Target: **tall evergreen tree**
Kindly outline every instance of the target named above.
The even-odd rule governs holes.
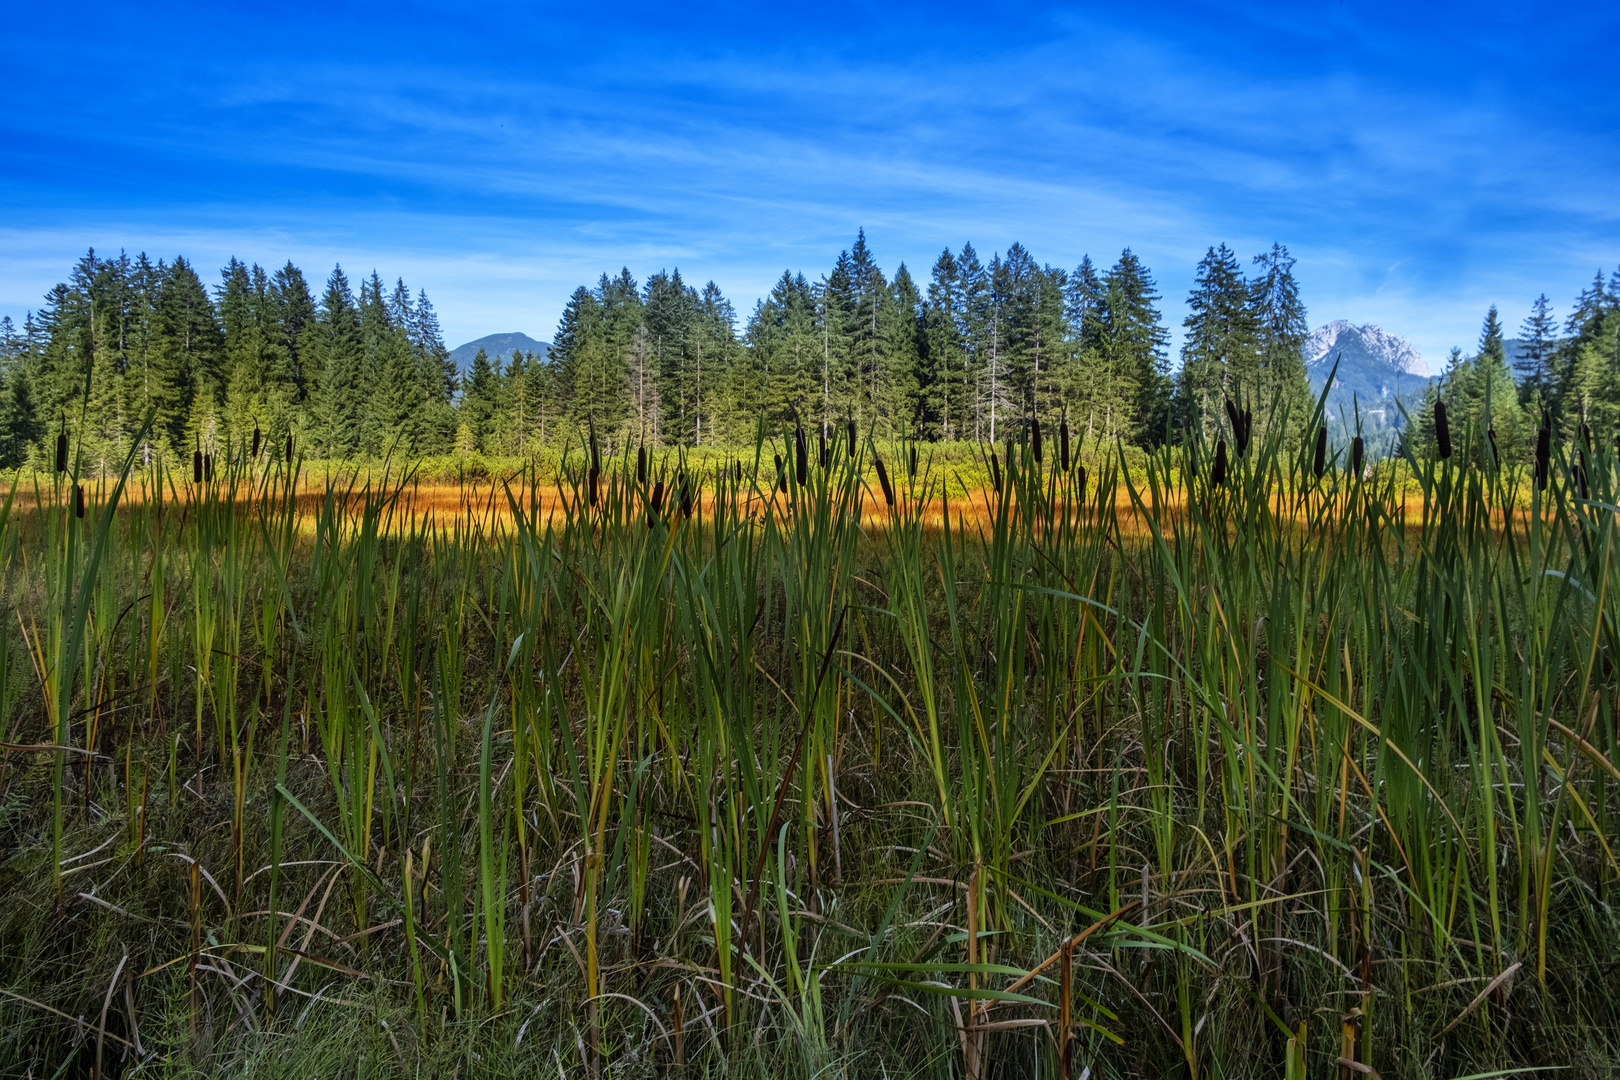
[[[331,274],[314,318],[306,327],[301,349],[313,385],[309,411],[310,435],[323,455],[338,458],[355,456],[360,450],[365,401],[364,369],[365,357],[360,324],[360,314],[346,277],[338,265]]]
[[[1272,250],[1255,256],[1252,263],[1262,269],[1251,283],[1251,305],[1255,339],[1256,365],[1248,395],[1264,405],[1255,414],[1269,420],[1274,406],[1286,410],[1292,435],[1304,431],[1313,403],[1302,350],[1309,333],[1305,310],[1292,269],[1297,264],[1284,245],[1274,243]]]
[[[1195,285],[1188,296],[1180,390],[1180,412],[1184,422],[1201,424],[1208,435],[1220,425],[1224,401],[1229,398],[1260,404],[1255,417],[1260,420],[1267,408],[1258,400],[1254,377],[1257,364],[1257,327],[1249,289],[1236,256],[1224,243],[1209,249],[1196,270]]]
[[[1553,367],[1554,353],[1557,342],[1557,324],[1552,315],[1550,302],[1544,292],[1533,303],[1530,313],[1522,323],[1520,335],[1522,350],[1515,366],[1520,374],[1520,394],[1527,402],[1533,398],[1550,400],[1556,389]]]

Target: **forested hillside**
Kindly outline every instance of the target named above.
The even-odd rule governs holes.
[[[1311,401],[1302,351],[1308,330],[1290,255],[1280,244],[1245,266],[1227,246],[1212,247],[1197,268],[1179,364],[1173,370],[1153,274],[1128,248],[1105,270],[1086,258],[1073,270],[1041,264],[1020,243],[983,261],[971,245],[943,250],[922,282],[903,264],[886,274],[862,235],[816,280],[789,270],[743,320],[714,281],[697,288],[670,270],[638,282],[627,268],[574,291],[548,354],[518,352],[502,364],[481,352],[462,373],[450,360],[428,295],[371,273],[354,288],[340,266],[316,287],[291,262],[274,272],[233,259],[210,286],[188,260],[86,254],[21,327],[0,322],[0,465],[37,463],[60,426],[79,434],[92,466],[121,457],[149,408],[158,416],[142,457],[241,448],[259,431],[267,453],[330,458],[371,458],[451,453],[523,456],[593,428],[610,446],[640,441],[687,445],[750,440],[758,424],[856,422],[865,430],[933,439],[995,441],[1034,414],[1053,421],[1061,413],[1088,439],[1150,444],[1193,422],[1219,428],[1227,396],[1252,404],[1262,426],[1273,401],[1286,402],[1297,424]],[[1559,338],[1548,317],[1523,335],[1535,345],[1522,403],[1503,358],[1500,328],[1487,332],[1479,361],[1454,362],[1438,392],[1484,398],[1466,387],[1496,379],[1494,396],[1533,408],[1573,401],[1595,416],[1618,417],[1615,334],[1620,330],[1620,283],[1599,277]]]

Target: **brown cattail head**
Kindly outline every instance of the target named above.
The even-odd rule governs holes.
[[[81,519],[85,516],[85,501],[83,487],[75,483],[74,488],[75,516]]]
[[[1222,487],[1226,476],[1227,466],[1227,442],[1223,439],[1218,442],[1210,479],[1212,487]]]
[[[1246,449],[1246,441],[1242,415],[1229,397],[1224,399],[1224,406],[1236,443],[1238,456],[1242,458]]]
[[[1486,433],[1491,455],[1491,463],[1494,465],[1500,465],[1500,455],[1496,437],[1493,426],[1488,425]]]
[[[992,483],[994,492],[999,495],[1002,489],[1001,474],[995,451],[991,450],[989,455]]]
[[[690,518],[693,511],[693,498],[691,486],[683,480],[681,485],[680,500],[680,507],[683,518]]]
[[[824,427],[818,431],[818,459],[820,467],[824,471],[830,466],[830,452]]]
[[[261,444],[261,433],[260,428],[256,425],[253,431],[250,454],[250,458],[257,458]]]
[[[286,439],[285,448],[285,461],[290,464],[293,460],[294,448],[293,436],[289,433]]]
[[[778,478],[777,483],[778,490],[785,492],[787,489],[787,477],[783,467],[783,461],[780,454],[774,455],[776,473]]]
[[[1364,441],[1360,435],[1353,438],[1351,450],[1353,472],[1357,477],[1361,476],[1365,450]]]
[[[1444,402],[1440,400],[1436,400],[1434,408],[1434,421],[1436,438],[1439,456],[1442,460],[1450,458],[1452,452],[1452,445],[1446,409]]]
[[[593,429],[590,433],[589,442],[591,469],[593,474],[600,474],[600,459],[599,448],[596,434]]]
[[[194,450],[193,461],[193,482],[199,484],[203,482],[203,455],[199,447]]]
[[[664,482],[660,479],[655,485],[651,494],[648,505],[648,528],[652,529],[659,520],[664,492]]]
[[[594,465],[588,470],[587,485],[587,496],[588,506],[593,508],[597,505],[598,497],[598,485],[599,471]]]
[[[847,421],[847,426],[849,445],[849,454],[852,459],[857,455],[857,429],[855,421],[852,418]]]
[[[68,438],[65,431],[65,417],[64,420],[64,427],[59,433],[56,440],[55,469],[57,473],[65,472],[68,466],[68,451],[69,447]]]
[[[1077,498],[1083,506],[1086,495],[1087,477],[1087,471],[1084,465],[1078,465],[1076,470],[1077,484]]]
[[[638,484],[645,484],[647,477],[647,456],[645,446],[638,446],[637,457],[637,469],[636,476]]]
[[[1548,483],[1550,468],[1550,429],[1545,423],[1538,430],[1535,454],[1535,483],[1538,490],[1545,490]]]
[[[213,465],[213,454],[205,454],[203,459],[204,467],[204,479],[208,482],[212,483],[214,470]]]
[[[915,445],[909,447],[908,462],[908,475],[912,478],[916,477],[918,465],[918,451]]]
[[[1327,444],[1327,431],[1324,424],[1318,427],[1313,463],[1313,474],[1319,481],[1325,473]]]
[[[795,430],[795,473],[797,485],[803,486],[807,483],[808,475],[808,458],[806,440],[802,426],[797,426]]]
[[[1065,414],[1060,420],[1059,437],[1059,463],[1061,471],[1068,472],[1070,456],[1070,433]]]
[[[1031,442],[1033,458],[1037,465],[1042,464],[1043,457],[1042,434],[1038,418],[1032,418],[1031,425]]]
[[[887,505],[894,506],[893,492],[885,465],[880,456],[874,456],[875,463],[881,488]]]
[[[1245,408],[1242,413],[1242,439],[1245,452],[1252,440],[1252,426],[1253,416],[1252,409]]]

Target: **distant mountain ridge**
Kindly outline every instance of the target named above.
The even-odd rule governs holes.
[[[461,373],[467,370],[480,348],[485,350],[492,363],[504,364],[515,351],[538,352],[543,358],[549,354],[550,343],[536,340],[521,332],[491,334],[458,346],[449,355]]]
[[[1338,365],[1333,387],[1328,392],[1325,408],[1331,438],[1339,445],[1353,437],[1357,407],[1361,418],[1361,429],[1370,457],[1385,456],[1393,451],[1403,419],[1400,406],[1412,410],[1429,382],[1429,370],[1420,353],[1404,338],[1373,324],[1358,326],[1346,320],[1336,320],[1314,330],[1308,337],[1303,352],[1313,393],[1320,394],[1330,372]]]

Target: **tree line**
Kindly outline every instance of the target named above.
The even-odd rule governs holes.
[[[1302,351],[1308,327],[1291,256],[1281,244],[1245,263],[1225,244],[1210,248],[1198,265],[1174,370],[1154,275],[1128,247],[1107,270],[1086,257],[1072,270],[1041,264],[1019,243],[983,261],[970,243],[940,252],[923,284],[902,264],[886,275],[862,233],[816,281],[788,270],[743,321],[717,284],[689,285],[675,269],[637,281],[627,268],[573,291],[546,355],[519,352],[501,362],[480,351],[466,372],[456,371],[427,295],[370,273],[355,292],[341,267],[334,267],[318,295],[291,262],[273,272],[232,259],[210,288],[186,259],[85,255],[19,328],[0,319],[0,466],[39,462],[62,427],[80,439],[93,468],[120,461],[149,409],[157,420],[140,453],[183,460],[196,448],[215,454],[249,445],[255,431],[267,453],[342,459],[446,454],[527,455],[595,432],[610,445],[750,442],[758,425],[857,423],[863,431],[936,440],[998,441],[1031,417],[1067,417],[1071,429],[1095,441],[1153,445],[1196,424],[1215,434],[1228,399],[1248,404],[1262,426],[1278,402],[1299,427],[1312,404]],[[1524,326],[1520,379],[1514,380],[1494,307],[1475,358],[1457,353],[1432,389],[1461,418],[1511,399],[1517,417],[1494,422],[1499,441],[1513,453],[1523,451],[1529,415],[1544,407],[1611,427],[1620,417],[1620,281],[1620,271],[1583,292],[1561,335],[1543,295]],[[1420,420],[1411,437],[1433,438]]]
[[[1505,461],[1528,462],[1534,453],[1538,430],[1545,421],[1566,441],[1574,439],[1582,426],[1604,438],[1620,427],[1620,268],[1606,278],[1599,268],[1591,285],[1581,291],[1560,328],[1547,295],[1538,296],[1522,323],[1511,359],[1499,310],[1492,304],[1484,318],[1477,351],[1470,357],[1454,346],[1440,376],[1430,384],[1407,436],[1412,450],[1421,457],[1435,446],[1434,403],[1444,401],[1450,426],[1470,425],[1478,435],[1472,452],[1481,462],[1488,442]]]

